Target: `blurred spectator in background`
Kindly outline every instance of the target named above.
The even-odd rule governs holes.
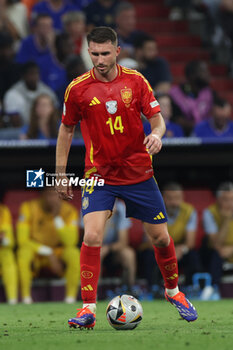
[[[170,96],[167,94],[159,94],[157,98],[158,101],[160,105],[162,115],[166,124],[166,131],[164,137],[182,137],[184,136],[182,128],[177,124],[173,122],[171,122],[172,114],[172,105]]]
[[[26,6],[27,10],[28,17],[30,17],[31,12],[32,8],[38,1],[39,0],[21,0],[22,3]]]
[[[179,266],[184,272],[186,285],[192,285],[192,275],[196,272],[200,272],[201,266],[198,254],[196,250],[195,251],[196,234],[198,222],[197,213],[192,205],[184,201],[184,195],[183,190],[180,184],[176,183],[169,183],[163,187],[163,196],[167,212],[168,218],[168,230],[170,234],[174,241],[176,253],[177,258]]]
[[[85,73],[86,71],[82,58],[79,56],[74,56],[70,58],[66,64],[67,79],[69,84],[73,79]],[[64,93],[63,94],[64,96]]]
[[[44,14],[40,14],[33,22],[33,34],[23,39],[20,46],[16,57],[16,61],[20,63],[24,63],[30,61],[35,61],[40,67],[40,60],[46,56],[49,56],[54,49],[55,31],[54,33],[52,18],[48,15]]]
[[[24,126],[21,130],[20,139],[56,139],[57,135],[59,124],[60,115],[58,111],[55,107],[54,102],[50,95],[42,94],[37,97],[34,102],[31,110],[29,124]]]
[[[66,13],[72,11],[80,10],[82,8],[78,5],[77,1],[75,5],[70,2],[72,1],[62,0],[42,0],[35,4],[32,9],[31,17],[32,21],[36,18],[41,14],[46,14],[52,19],[54,30],[55,28],[57,32],[62,30],[62,16]]]
[[[181,125],[186,135],[190,134],[194,126],[198,123],[209,118],[210,117],[213,104],[213,92],[209,85],[210,83],[210,76],[207,64],[203,61],[190,61],[185,68],[186,83],[182,84],[173,86],[170,91],[170,95],[172,99],[173,103],[173,121]]]
[[[107,221],[106,225],[104,238],[103,243],[101,250],[101,257],[102,263],[105,269],[111,274],[114,266],[121,266],[123,270],[123,285],[126,285],[128,292],[132,291],[132,287],[133,287],[135,283],[136,271],[136,255],[134,249],[130,247],[128,242],[129,238],[129,234],[128,231],[131,225],[130,219],[125,217],[126,216],[126,212],[124,203],[118,200],[115,205],[112,217]]]
[[[123,58],[128,57],[134,58],[134,43],[138,37],[144,33],[136,29],[136,21],[137,23],[136,15],[136,11],[134,5],[129,2],[125,1],[123,2],[119,2],[118,6],[116,7],[115,16],[116,27],[116,31],[118,35],[118,43],[121,48],[121,53],[120,51],[119,59]]]
[[[74,50],[75,54],[80,55],[82,59],[85,66],[86,71],[90,70],[93,66],[92,62],[88,53],[88,46],[86,38],[86,27],[85,22],[86,18],[84,13],[80,11],[76,11],[74,12],[69,12],[63,16],[62,21],[63,21],[64,31],[69,34],[74,44]]]
[[[169,17],[172,20],[181,20],[185,19],[194,20],[199,20],[204,18],[203,14],[198,10],[200,10],[199,5],[200,5],[202,0],[166,0],[166,3],[172,7]],[[216,0],[212,0],[210,1],[214,1]]]
[[[118,61],[118,64],[122,65],[124,67],[137,70],[139,65],[138,66],[138,62],[135,59],[128,57],[124,58],[123,58]]]
[[[65,66],[71,56],[72,57],[74,54],[74,46],[73,42],[70,37],[67,33],[61,33],[56,35],[54,43],[54,52],[47,56],[41,58],[40,63],[40,76],[41,80],[55,92],[58,98],[62,98],[61,102],[63,99],[59,92],[64,92],[68,84],[67,80],[67,76]]]
[[[8,34],[15,40],[19,39],[20,36],[16,27],[12,22],[9,17],[7,13],[7,0],[0,0],[0,32]]]
[[[83,9],[86,15],[87,22],[88,32],[92,30],[94,27],[103,26],[109,26],[114,28],[115,26],[115,21],[114,17],[115,13],[115,10],[119,1],[115,0],[95,0],[88,5],[88,6]]]
[[[3,285],[5,290],[6,298],[9,304],[16,304],[18,299],[18,289],[17,272],[17,268],[15,258],[14,251],[13,251],[15,243],[13,230],[13,226],[11,214],[8,208],[2,202],[3,192],[1,189],[0,198],[0,244],[0,269],[1,273],[0,275],[2,279]]]
[[[55,275],[59,277],[65,277],[66,283],[65,302],[70,303],[75,302],[77,295],[79,279],[79,272],[80,268],[79,261],[79,249],[77,248],[78,238],[78,212],[72,205],[60,199],[54,189],[46,187],[43,191],[38,199],[36,199],[22,203],[20,210],[17,226],[17,239],[19,248],[17,253],[22,301],[27,304],[32,303],[31,292],[31,285],[33,273],[37,275],[42,268],[49,270]]]
[[[0,33],[0,103],[3,99],[3,97],[5,93],[14,83],[20,79],[20,65],[14,62],[14,58],[13,41],[12,37],[9,34],[5,33]]]
[[[134,42],[135,52],[135,57],[139,64],[139,70],[146,78],[149,82],[156,93],[166,93],[170,91],[172,76],[171,78],[170,68],[168,62],[163,58],[158,56],[158,50],[156,42],[154,38],[146,34],[140,34]]]
[[[217,138],[226,137],[233,137],[233,122],[231,119],[231,115],[232,111],[231,106],[227,101],[217,96],[214,99],[211,117],[207,120],[201,122],[195,126],[194,131],[194,136],[206,138],[211,137]]]
[[[22,71],[22,78],[7,91],[4,97],[3,104],[5,114],[9,119],[9,126],[18,127],[29,123],[30,115],[30,111],[35,98],[42,94],[47,94],[51,97],[57,107],[57,99],[53,91],[47,86],[39,80],[39,69],[36,63],[32,62],[28,62],[23,66]]]
[[[170,96],[167,94],[158,94],[157,97],[157,101],[159,102],[162,115],[166,125],[166,131],[163,137],[167,138],[176,137],[183,137],[184,135],[182,128],[177,124],[173,122],[170,121],[172,117],[172,105]],[[151,128],[150,124],[147,120],[143,122],[145,135],[146,134],[147,135],[151,133]]]
[[[230,38],[231,40],[232,46],[233,48],[233,4],[232,0],[221,0],[222,16],[222,24],[225,31]]]
[[[17,0],[4,0],[6,5],[6,14],[11,23],[14,27],[17,33],[18,39],[26,37],[28,34],[29,29],[27,13],[27,9],[26,7],[21,1]]]
[[[223,262],[228,262],[233,263],[233,182],[227,182],[220,184],[220,185],[217,191],[217,202],[206,209],[203,214],[203,224],[207,240],[207,248],[203,252],[203,261],[212,277],[213,291],[214,293],[214,287],[218,289],[221,280],[222,272],[222,266]]]

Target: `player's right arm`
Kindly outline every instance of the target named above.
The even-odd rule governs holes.
[[[68,157],[74,132],[76,124],[78,123],[80,119],[79,99],[76,92],[75,86],[79,83],[74,81],[67,87],[65,94],[63,113],[62,118],[62,122],[59,131],[57,140],[56,153],[56,171],[57,177],[56,190],[58,193],[60,198],[67,200],[71,200],[73,197],[72,187],[68,185],[68,179],[65,174],[67,165]]]
[[[65,174],[66,173],[66,169],[68,158],[69,153],[74,132],[75,126],[73,125],[66,125],[62,123],[61,124],[59,130],[57,141],[56,152],[56,171],[57,177],[56,190],[61,198],[67,200],[71,200],[73,197],[72,187],[68,185],[68,179]],[[65,182],[67,182],[67,185],[65,185]]]

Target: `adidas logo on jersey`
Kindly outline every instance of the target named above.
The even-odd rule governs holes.
[[[160,220],[165,218],[164,214],[161,212],[155,217],[154,216],[154,220]]]
[[[101,104],[101,103],[95,96],[90,103],[89,106],[98,105],[96,104]]]
[[[89,291],[93,291],[93,287],[89,284],[88,285],[83,287],[82,290]]]

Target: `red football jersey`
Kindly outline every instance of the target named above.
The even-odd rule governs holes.
[[[81,120],[81,129],[85,144],[86,149],[85,166],[85,172],[94,176],[99,176],[103,178],[107,184],[116,185],[125,185],[137,183],[148,179],[153,176],[153,171],[151,159],[143,142],[145,137],[141,117],[141,112],[149,119],[160,111],[160,107],[153,95],[152,89],[147,80],[139,72],[118,65],[118,75],[112,82],[101,82],[95,76],[94,69],[73,80],[67,88],[65,95],[64,108],[62,122],[66,125],[75,125]]]

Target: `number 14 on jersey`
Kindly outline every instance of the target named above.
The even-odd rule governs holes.
[[[109,125],[111,135],[114,135],[115,133],[115,131],[120,131],[120,133],[123,133],[124,127],[122,123],[122,119],[121,116],[116,116],[115,121],[110,117],[108,119],[106,123],[108,125]]]

